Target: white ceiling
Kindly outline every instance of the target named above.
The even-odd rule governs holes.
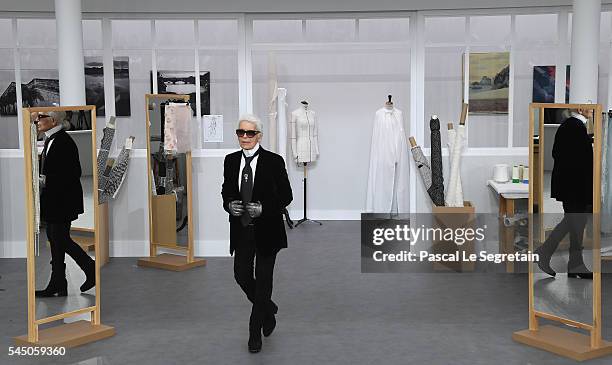
[[[111,12],[118,13],[132,12],[141,13],[146,12],[177,13],[200,12],[237,12],[241,13],[298,12],[346,12],[377,11],[463,9],[556,6],[564,5],[568,6],[572,4],[572,0],[379,0],[375,1],[371,0],[171,0],[83,0],[83,12]],[[53,11],[54,0],[1,0],[0,5],[0,11],[29,11],[40,12]],[[612,0],[601,0],[605,4],[612,4]]]

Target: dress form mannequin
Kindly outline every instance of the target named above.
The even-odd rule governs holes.
[[[309,109],[308,102],[302,101],[300,107],[291,113],[291,143],[293,155],[293,159],[298,163],[304,163],[313,162],[317,160],[319,154],[318,143],[318,127],[315,112]]]
[[[403,115],[402,111],[394,107],[390,94],[385,105],[376,112],[373,130],[366,198],[366,212],[375,213],[409,213],[409,158],[406,138],[403,126]]]
[[[304,176],[303,180],[304,190],[304,203],[303,208],[304,216],[295,225],[296,228],[302,223],[310,221],[322,225],[322,223],[315,220],[307,219],[307,166],[309,162],[313,162],[317,160],[319,154],[318,143],[318,128],[315,112],[309,109],[309,103],[303,100],[300,107],[291,113],[291,142],[293,155],[293,159],[299,164],[303,165]]]

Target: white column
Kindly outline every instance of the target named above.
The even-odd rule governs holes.
[[[85,105],[86,101],[85,96],[85,87],[84,64],[81,0],[55,0],[56,28],[57,36],[60,97],[60,102],[62,106]]]
[[[598,79],[598,64],[600,40],[600,26],[601,0],[573,0],[572,34],[571,41],[571,76],[570,103],[597,103]]]

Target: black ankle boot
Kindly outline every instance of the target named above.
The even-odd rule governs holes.
[[[550,263],[551,259],[551,255],[545,252],[544,245],[543,245],[539,247],[533,253],[538,254],[539,258],[538,262],[537,263],[539,268],[544,272],[554,277],[556,276],[556,272],[551,268]]]
[[[592,272],[588,270],[588,269],[584,263],[582,254],[582,250],[578,252],[570,252],[570,258],[568,264],[568,277],[571,278],[589,279],[592,280],[593,276]]]
[[[52,297],[57,295],[58,297],[67,296],[67,282],[64,276],[59,274],[54,271],[51,276],[50,280],[47,286],[44,290],[35,290],[35,297]]]
[[[92,260],[89,265],[85,268],[83,270],[86,275],[86,279],[85,281],[80,287],[81,292],[85,292],[89,290],[94,287],[96,282],[95,277],[95,261]]]

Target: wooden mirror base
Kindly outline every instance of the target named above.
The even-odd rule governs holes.
[[[39,331],[39,340],[36,342],[30,342],[27,335],[20,336],[14,338],[16,346],[38,346],[69,347],[74,347],[97,341],[114,336],[115,332],[114,327],[103,325],[92,325],[90,321],[81,320],[72,323],[64,324]]]
[[[551,325],[540,326],[538,331],[525,330],[514,333],[512,337],[514,341],[537,348],[578,361],[583,361],[597,358],[612,355],[612,343],[602,340],[600,348],[592,348],[590,336],[557,326]]]
[[[193,258],[193,262],[188,262],[187,256],[171,254],[169,253],[164,253],[157,256],[138,259],[138,266],[161,269],[179,272],[206,265],[206,259]]]

